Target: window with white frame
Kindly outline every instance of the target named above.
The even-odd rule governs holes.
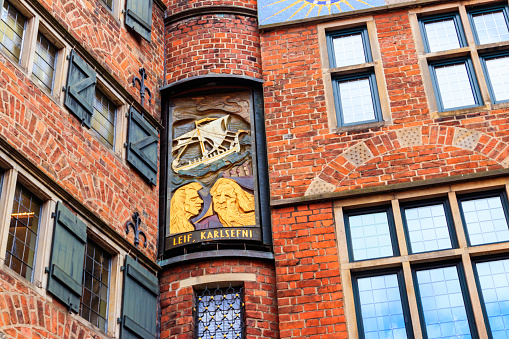
[[[22,46],[25,34],[25,30],[27,22],[27,18],[15,7],[9,2],[5,0],[1,9],[0,20],[0,48],[10,59],[17,63],[21,61]]]
[[[493,104],[509,102],[508,78],[509,72],[509,49],[503,43],[509,40],[509,14],[507,5],[488,5],[484,4],[480,7],[467,7],[451,8],[451,12],[438,15],[423,13],[419,16],[420,35],[433,89],[433,96],[438,112],[447,112],[486,105],[486,98]],[[470,47],[470,51],[462,50],[466,47]],[[474,40],[466,38],[471,35]],[[493,45],[502,43],[500,47]],[[475,53],[470,52],[475,49]]]
[[[96,134],[102,142],[111,147],[115,146],[114,145],[115,133],[115,124],[117,108],[114,102],[107,97],[102,91],[96,88],[95,94],[94,105],[94,113],[92,117],[92,123],[91,125]]]
[[[509,188],[508,180],[505,187],[493,186],[489,183],[478,183],[467,186],[448,186],[428,191],[424,190],[396,193],[392,200],[386,201],[375,196],[340,201],[335,206],[336,222],[340,228],[338,241],[346,309],[350,320],[349,334],[357,333],[359,338],[410,338],[414,337],[435,338],[503,338],[509,336],[509,247],[508,200],[506,192]],[[369,206],[359,209],[359,201]]]
[[[381,121],[382,117],[374,68],[373,65],[365,65],[373,61],[369,38],[367,28],[364,27],[360,28],[350,29],[331,32],[327,34],[327,41],[329,57],[329,66],[332,70],[331,72],[337,122],[339,126],[344,126]],[[356,65],[359,66],[355,73],[344,72],[345,68]]]
[[[36,46],[32,71],[32,79],[51,93],[53,91],[53,87],[56,70],[58,48],[51,43],[44,35],[39,32],[37,36]]]
[[[42,201],[22,185],[18,183],[15,190],[7,243],[5,264],[26,279],[31,281],[35,262],[42,206]]]

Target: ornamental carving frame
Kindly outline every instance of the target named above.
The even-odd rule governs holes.
[[[172,99],[168,127],[168,162],[167,177],[169,207],[165,233],[165,250],[211,242],[237,242],[262,243],[260,215],[259,175],[257,167],[256,138],[255,109],[255,98],[254,91],[246,90],[225,93],[194,95]]]

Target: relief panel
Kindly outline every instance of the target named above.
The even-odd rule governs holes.
[[[257,214],[257,190],[254,132],[252,121],[253,112],[252,93],[247,91],[232,93],[207,95],[173,99],[171,112],[169,156],[170,215],[167,224],[166,250],[195,243],[230,240],[249,241],[259,241],[261,237]]]

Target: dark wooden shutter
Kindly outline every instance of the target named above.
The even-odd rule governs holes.
[[[127,254],[124,267],[124,284],[122,300],[122,310],[120,339],[156,339],[156,333],[157,302],[158,290],[158,279],[128,255]]]
[[[60,202],[57,205],[55,216],[55,225],[53,235],[53,243],[50,261],[50,265],[47,269],[48,276],[48,291],[67,306],[74,312],[78,313],[82,288],[83,267],[86,239],[87,241],[86,225],[82,221]]]
[[[67,78],[67,85],[65,89],[65,99],[64,101],[65,107],[78,117],[83,124],[89,128],[91,127],[91,118],[93,114],[93,105],[95,96],[96,74],[94,70],[73,50],[70,55],[69,60],[69,68]]]
[[[157,130],[132,107],[131,106],[129,113],[129,131],[127,149],[127,161],[139,171],[151,184],[155,185],[157,180],[157,175],[158,169],[157,165],[158,155],[157,156],[159,139]]]
[[[142,37],[148,41],[151,41],[152,12],[153,0],[127,0],[126,11],[125,24],[132,29],[138,33]]]

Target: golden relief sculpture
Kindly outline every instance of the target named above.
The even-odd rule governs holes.
[[[193,182],[177,189],[171,198],[170,207],[170,233],[180,233],[194,231],[196,227],[188,220],[192,217],[198,215],[202,207],[203,201],[197,192],[202,189],[201,183]]]
[[[255,179],[253,169],[251,123],[252,104],[251,93],[247,91],[224,94],[216,94],[193,97],[176,98],[173,103],[172,116],[172,138],[170,156],[171,182],[172,196],[170,202],[170,210],[168,230],[170,236],[181,233],[226,227],[256,227],[255,199],[253,193],[255,186]]]
[[[252,226],[256,224],[255,213],[255,205],[254,196],[248,192],[244,191],[234,180],[225,178],[219,178],[210,190],[210,194],[212,198],[212,204],[207,212],[197,223],[216,215],[220,222],[224,227],[243,226]],[[203,201],[198,193],[203,187],[198,183],[194,182],[181,187],[175,191],[170,203],[170,233],[173,234],[193,231],[197,228],[188,220],[199,214],[202,207]]]
[[[234,180],[225,178],[219,178],[211,189],[210,193],[211,193],[214,210],[217,214],[222,225],[226,227],[239,226],[250,226],[256,224],[255,217],[255,204],[253,195],[243,190]]]

